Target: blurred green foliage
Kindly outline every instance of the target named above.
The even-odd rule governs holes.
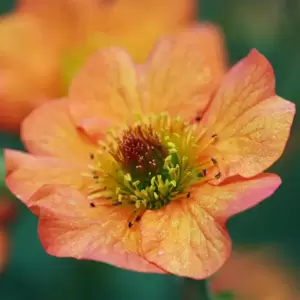
[[[7,271],[0,275],[0,300],[10,300],[95,299],[170,299],[174,300],[182,298],[182,279],[171,276],[140,274],[118,269],[101,263],[76,261],[72,259],[58,259],[47,255],[40,245],[37,234],[37,219],[18,202],[19,212],[17,221],[9,228],[12,245],[12,251]],[[277,91],[279,95],[298,104],[300,100],[300,86],[299,82],[300,66],[300,0],[282,0],[202,0],[198,16],[202,20],[214,22],[221,26],[225,35],[230,64],[247,55],[251,48],[256,48],[268,57],[275,70],[277,81]],[[293,266],[297,277],[300,269],[300,233],[299,201],[300,163],[299,151],[300,141],[300,119],[296,117],[290,141],[282,158],[270,169],[282,177],[283,183],[279,190],[271,198],[252,209],[233,218],[228,225],[235,245],[246,245],[275,244],[279,246],[281,258],[288,265]],[[0,139],[0,148],[8,148],[23,149],[18,137],[1,134]],[[13,2],[9,0],[0,0],[1,13],[13,8]],[[0,166],[0,176],[3,176],[2,160]]]

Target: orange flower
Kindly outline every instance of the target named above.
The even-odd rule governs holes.
[[[85,1],[79,0],[55,0],[51,1],[31,0],[20,0],[18,8],[15,12],[0,19],[0,75],[1,79],[0,100],[0,129],[5,130],[18,130],[21,120],[35,107],[46,100],[64,95],[70,81],[87,56],[97,49],[111,45],[120,46],[128,50],[138,63],[145,59],[156,40],[162,35],[175,33],[184,27],[195,18],[195,0],[155,0],[151,1],[131,0],[106,1],[92,0]]]
[[[0,202],[0,272],[2,272],[6,264],[8,253],[8,237],[6,232],[4,228],[4,226],[8,221],[12,219],[15,212],[15,210],[13,206],[10,202],[11,201],[1,199]]]
[[[221,74],[219,65],[221,52],[210,46],[211,27],[201,26],[189,30],[175,37],[162,40],[144,64],[136,66],[126,52],[118,48],[109,48],[94,54],[73,81],[67,98],[49,102],[36,109],[24,122],[22,128],[22,138],[30,154],[6,150],[7,173],[6,182],[11,191],[21,199],[39,218],[39,234],[42,243],[48,253],[60,257],[74,257],[80,259],[91,259],[113,264],[119,267],[144,272],[167,272],[199,279],[211,275],[223,264],[230,254],[231,244],[225,225],[229,217],[253,206],[272,194],[282,182],[276,174],[261,173],[279,158],[286,144],[295,111],[295,105],[275,95],[275,81],[272,68],[266,58],[254,50],[226,74],[215,93]]]

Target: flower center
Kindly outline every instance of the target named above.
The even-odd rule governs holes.
[[[182,197],[190,198],[189,188],[192,184],[210,180],[207,169],[216,165],[216,160],[198,156],[200,151],[195,133],[195,126],[188,124],[179,118],[172,120],[167,113],[143,119],[123,130],[113,130],[108,133],[104,142],[99,142],[100,150],[90,155],[93,162],[89,167],[90,173],[85,175],[93,177],[94,183],[89,188],[89,197],[92,208],[101,205],[125,205],[133,208],[133,214],[129,221],[129,228],[140,219],[145,210],[157,210]]]
[[[159,138],[151,126],[144,126],[138,125],[137,127],[131,128],[124,132],[123,136],[119,141],[119,148],[115,158],[131,176],[134,181],[139,180],[143,187],[151,183],[150,182],[152,177],[158,175],[163,172],[164,161],[168,153],[164,146],[160,142]]]

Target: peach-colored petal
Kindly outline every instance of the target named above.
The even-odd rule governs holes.
[[[204,121],[214,125],[213,129],[219,131],[233,121],[249,108],[270,97],[275,95],[275,82],[274,73],[272,67],[266,58],[256,50],[252,50],[248,56],[236,64],[225,76],[209,108],[209,110],[204,119]]]
[[[70,89],[69,95],[71,112],[77,124],[82,124],[82,120],[99,118],[98,119],[113,123],[120,123],[126,121],[134,113],[140,113],[141,110],[137,88],[137,81],[136,72],[131,58],[123,50],[116,48],[110,48],[98,52],[89,59],[83,68],[74,79]],[[98,129],[101,133],[101,128]]]
[[[208,277],[216,271],[223,264],[230,254],[231,243],[227,233],[224,228],[215,222],[214,218],[198,205],[198,199],[188,199],[191,201],[173,202],[164,209],[157,211],[147,211],[144,215],[140,224],[141,228],[142,242],[141,242],[143,253],[147,260],[154,263],[167,271],[176,275],[200,279]]]
[[[34,156],[27,153],[18,151],[19,150],[5,149],[4,152],[4,157],[5,165],[6,175],[8,175],[15,170],[18,169],[23,162],[28,162],[29,164],[30,160],[33,164],[36,160],[36,159]]]
[[[150,261],[163,268],[167,271],[181,276],[185,276],[199,279],[208,277],[221,267],[230,254],[230,239],[225,229],[224,224],[228,217],[251,207],[272,194],[277,188],[281,182],[279,177],[273,174],[265,174],[251,180],[236,180],[219,186],[215,186],[207,184],[197,187],[192,188],[190,192],[190,198],[184,198],[178,201],[172,203],[165,208],[158,211],[147,211],[144,215],[141,221],[142,249],[145,257]]]
[[[49,157],[37,157],[17,151],[6,150],[5,155],[5,159],[7,166],[7,176],[5,180],[8,187],[19,199],[26,203],[35,192],[44,185],[51,184],[59,184],[74,187],[81,190],[89,184],[88,179],[82,176],[81,173],[85,171],[85,165],[67,163],[63,160]]]
[[[105,138],[105,134],[111,129],[114,124],[114,123],[108,120],[101,119],[97,118],[92,118],[94,119],[83,119],[76,125],[78,125],[78,129],[82,130],[84,134],[88,134],[89,138],[95,143],[96,143]]]
[[[63,100],[54,100],[48,103],[46,103],[34,110],[24,121],[22,127],[22,139],[28,150],[34,154],[59,157],[65,160],[78,163],[79,161],[88,161],[89,157],[89,154],[95,150],[95,148],[85,140],[83,135],[78,131],[68,115],[68,106],[66,100],[62,99]]]
[[[66,187],[61,187],[45,186],[29,201],[28,205],[34,210],[39,210],[40,219],[39,224],[39,236],[44,247],[49,254],[61,257],[74,257],[78,259],[91,259],[113,264],[119,267],[142,272],[147,272],[162,273],[163,270],[148,262],[140,256],[138,252],[139,236],[139,229],[128,229],[128,219],[130,211],[125,208],[118,208],[99,206],[95,208],[91,207],[87,198],[74,189]]]
[[[201,139],[201,144],[206,145],[213,135],[218,135],[215,145],[221,159],[219,161],[223,169],[227,171],[227,175],[239,174],[246,177],[254,176],[263,171],[278,159],[282,153],[287,140],[295,111],[294,104],[275,96],[275,80],[273,71],[271,66],[265,57],[255,50],[252,50],[248,56],[233,67],[224,78],[218,91],[208,110],[199,126],[200,130],[206,127],[206,132]]]
[[[215,186],[207,184],[195,191],[197,195],[196,196],[199,200],[199,205],[202,207],[220,223],[226,222],[229,217],[246,210],[256,205],[263,200],[271,196],[281,183],[280,177],[275,174],[267,173],[262,174],[250,179],[244,179],[238,176],[232,177],[224,182],[220,186]]]
[[[282,154],[288,139],[292,122],[295,114],[295,105],[277,96],[274,96],[260,103],[247,111],[231,125],[224,129],[220,135],[220,141],[216,146],[221,158],[219,161],[223,164],[227,166],[227,173],[230,175],[239,174],[245,177],[250,177],[260,173],[273,164]]]
[[[163,111],[167,111],[173,116],[177,116],[180,111],[180,116],[189,119],[196,116],[197,113],[202,114],[210,100],[224,72],[225,64],[222,35],[214,25],[199,25],[173,37],[163,39],[154,50],[147,63],[142,66],[140,70],[141,76],[141,84],[143,93],[143,104],[147,112],[159,113]]]

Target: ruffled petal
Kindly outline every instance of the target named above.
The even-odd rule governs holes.
[[[89,131],[89,126],[84,127],[86,120],[91,119],[93,120],[98,119],[113,125],[127,121],[136,113],[140,113],[141,109],[137,87],[137,77],[134,65],[128,54],[122,50],[117,48],[110,48],[100,51],[90,57],[84,67],[74,79],[71,86],[69,94],[69,100],[71,112],[76,124],[79,124]],[[100,133],[107,128],[99,128]]]
[[[272,164],[279,158],[283,151],[288,138],[295,111],[294,104],[275,95],[275,80],[273,70],[270,64],[265,57],[255,50],[252,50],[248,56],[233,67],[224,78],[218,91],[199,127],[200,129],[206,128],[206,132],[200,141],[203,145],[207,145],[213,136],[217,136],[216,143],[207,151],[211,153],[216,148],[222,169],[227,171],[227,175],[232,175],[239,174],[246,177],[254,176],[262,172]]]
[[[26,147],[31,153],[41,155],[61,158],[67,161],[71,161],[76,163],[81,162],[87,162],[89,159],[90,153],[96,149],[81,132],[77,130],[69,116],[67,102],[64,98],[60,100],[54,100],[48,103],[46,103],[34,110],[24,121],[22,127],[22,139]]]
[[[231,216],[237,213],[250,208],[269,196],[277,189],[281,182],[280,178],[273,174],[264,174],[256,178],[249,180],[235,179],[219,186],[215,186],[208,184],[192,187],[189,198],[183,198],[158,211],[147,211],[141,221],[142,250],[145,257],[150,261],[169,272],[177,275],[199,279],[208,277],[218,270],[223,264],[229,256],[231,251],[231,242],[226,230],[225,225],[226,220]]]
[[[223,43],[222,36],[219,30],[212,25],[199,25],[173,37],[162,39],[149,58],[148,62],[143,65],[140,69],[142,91],[143,93],[143,103],[146,112],[159,113],[166,111],[173,116],[177,116],[179,111],[181,116],[187,119],[196,118],[197,114],[201,116],[212,96],[225,70],[225,64]]]
[[[82,194],[74,189],[66,187],[45,186],[34,196],[28,204],[32,210],[37,211],[40,217],[39,224],[39,234],[42,244],[47,252],[52,255],[60,257],[73,257],[79,259],[89,259],[104,262],[115,265],[122,268],[143,272],[158,273],[163,273],[163,270],[150,263],[140,256],[138,249],[139,245],[139,232],[138,228],[128,228],[128,218],[131,212],[125,208],[119,208],[99,206],[92,208],[89,204],[88,199]]]
[[[83,190],[90,184],[89,179],[81,175],[88,166],[77,164],[71,164],[59,159],[47,157],[37,157],[17,151],[9,150],[5,150],[5,156],[7,175],[5,180],[8,187],[12,193],[13,193],[21,200],[25,203],[27,203],[32,195],[40,188],[45,185],[52,184],[64,185]]]

